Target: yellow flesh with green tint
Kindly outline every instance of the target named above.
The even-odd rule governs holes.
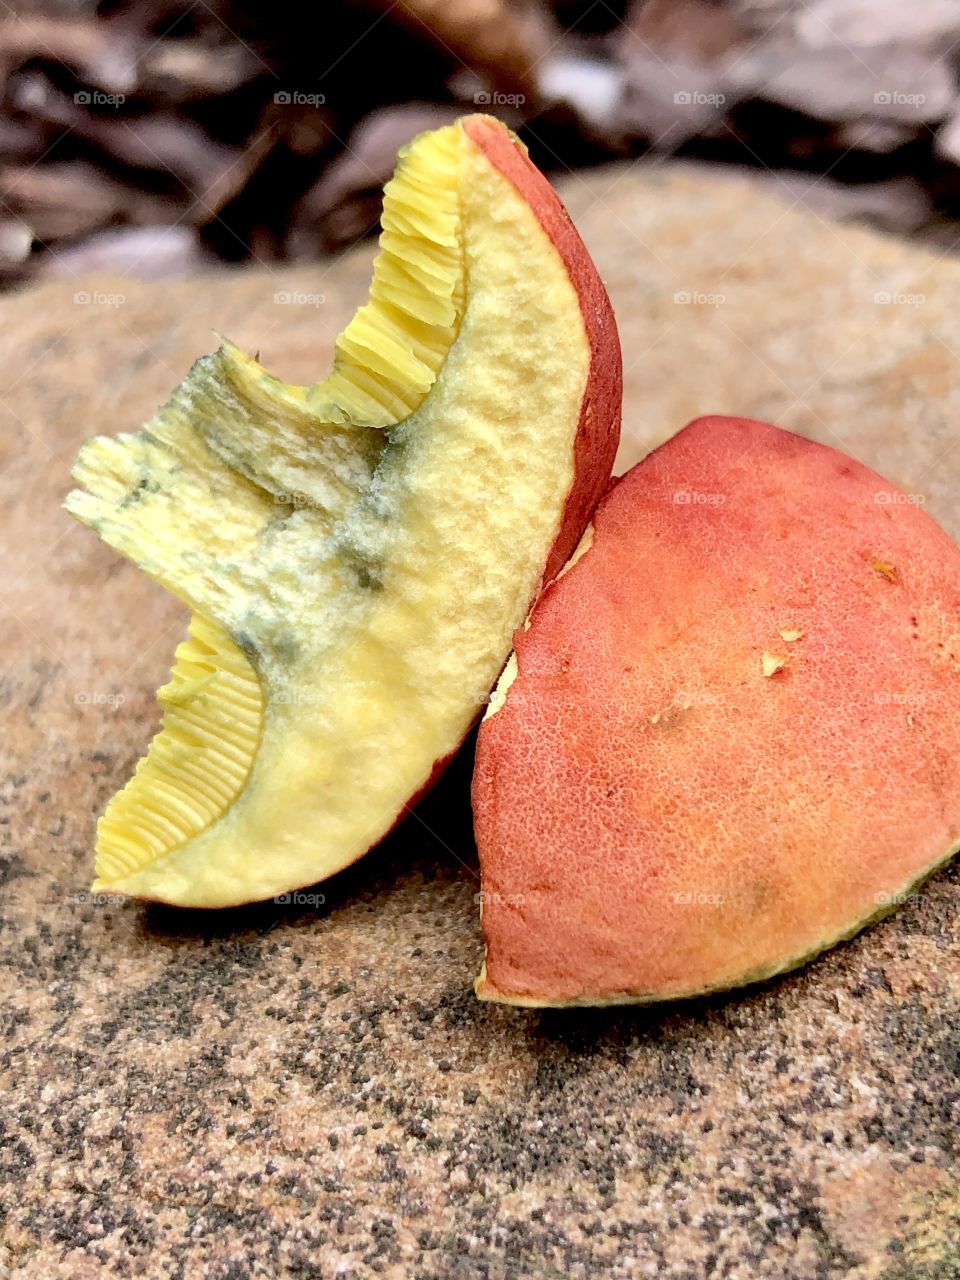
[[[369,299],[338,340],[332,376],[310,389],[285,385],[229,343],[197,363],[159,415],[137,434],[93,439],[81,449],[68,509],[195,610],[188,639],[178,649],[172,681],[159,693],[164,724],[133,778],[109,805],[99,824],[95,887],[181,904],[214,907],[269,897],[317,881],[351,863],[391,827],[441,759],[457,747],[497,675],[535,591],[573,479],[573,443],[591,358],[578,300],[561,260],[528,205],[456,124],[412,142],[385,193],[384,230]],[[529,387],[537,386],[538,419],[529,421]]]

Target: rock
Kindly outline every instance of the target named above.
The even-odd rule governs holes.
[[[332,263],[154,284],[119,276],[48,282],[2,299],[0,480],[9,550],[0,567],[5,713],[0,818],[5,886],[3,921],[6,1230],[2,1273],[18,1279],[95,1276],[132,1266],[139,1276],[252,1274],[455,1277],[565,1275],[580,1280],[721,1275],[737,1280],[947,1276],[956,1252],[959,977],[958,871],[942,872],[890,919],[798,974],[738,996],[663,1009],[538,1014],[477,1004],[469,987],[480,962],[476,868],[467,806],[468,754],[391,841],[324,887],[324,906],[273,906],[199,915],[87,897],[95,812],[128,775],[158,721],[152,698],[183,630],[184,609],[59,512],[76,444],[89,432],[134,429],[222,331],[287,378],[309,381],[327,366],[334,336],[366,292],[369,248]],[[564,193],[611,289],[622,333],[627,377],[622,469],[691,418],[709,411],[758,415],[841,447],[875,466],[960,535],[959,264],[772,198],[752,185],[672,167],[623,166],[570,177]]]
[[[16,268],[24,262],[31,251],[32,235],[30,228],[17,218],[5,218],[0,221],[0,269]]]
[[[192,228],[182,224],[162,226],[129,226],[110,229],[47,254],[39,273],[48,278],[75,279],[79,273],[121,273],[152,280],[190,277],[213,263],[206,262]]]
[[[778,40],[768,40],[747,51],[728,71],[728,81],[743,94],[749,92],[816,118],[831,121],[855,121],[864,115],[910,124],[923,124],[943,119],[949,112],[957,96],[954,74],[937,55],[908,47],[892,46],[855,49],[839,43],[822,48],[809,48]]]
[[[935,153],[955,164],[960,164],[960,114],[955,112],[946,122],[936,135],[934,142]]]
[[[731,7],[718,6],[703,0],[634,0],[617,36],[618,62],[624,66],[624,89],[609,130],[614,137],[646,136],[660,153],[672,151],[698,134],[711,135],[722,130],[721,120],[742,95],[728,73],[754,44],[756,37]]]
[[[600,138],[617,132],[621,122],[619,110],[624,90],[624,74],[614,63],[583,55],[566,53],[562,51],[545,58],[539,70],[539,92],[544,101],[550,104],[561,103],[576,110],[586,126]]]
[[[953,0],[918,0],[907,6],[896,0],[813,0],[812,3],[794,7],[794,23],[798,37],[812,47],[824,47],[837,43],[852,45],[861,48],[879,45],[912,45],[929,48],[940,56],[960,37],[960,12]]]
[[[878,155],[889,155],[916,137],[922,126],[904,124],[896,121],[862,118],[841,124],[837,131],[837,140],[842,147],[874,153]],[[916,183],[916,179],[906,177],[902,180]]]

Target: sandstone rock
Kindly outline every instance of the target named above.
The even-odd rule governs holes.
[[[327,366],[335,334],[365,293],[369,249],[330,264],[159,284],[118,277],[49,282],[2,300],[0,482],[7,538],[0,617],[5,712],[0,820],[5,867],[3,1104],[8,1140],[3,1192],[10,1208],[0,1271],[15,1278],[226,1274],[475,1277],[676,1278],[714,1274],[741,1280],[952,1275],[957,1196],[957,1034],[960,1000],[957,870],[944,871],[888,921],[799,974],[736,997],[668,1009],[540,1014],[477,1004],[469,987],[480,960],[476,868],[466,806],[468,757],[388,844],[320,890],[326,901],[205,915],[86,900],[95,813],[130,771],[157,721],[152,699],[183,629],[183,609],[59,512],[73,453],[85,434],[136,428],[221,330],[287,378],[309,381]],[[849,450],[890,477],[960,536],[959,264],[769,198],[752,187],[675,168],[622,167],[570,177],[564,193],[610,286],[622,332],[627,378],[622,468],[698,413],[755,414]]]

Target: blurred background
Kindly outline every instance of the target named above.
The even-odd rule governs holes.
[[[858,219],[952,249],[960,236],[960,2],[948,0],[556,0],[327,0],[313,7],[290,1],[188,0],[10,5],[0,0],[0,283],[102,270],[156,278],[182,277],[223,264],[312,260],[376,233],[382,183],[392,170],[397,148],[415,134],[470,110],[488,110],[518,129],[539,165],[553,175],[623,157],[645,166],[670,158],[736,170],[835,217]]]

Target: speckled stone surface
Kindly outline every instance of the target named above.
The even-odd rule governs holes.
[[[58,511],[71,456],[83,435],[138,426],[220,329],[286,376],[306,382],[326,366],[333,336],[365,293],[367,250],[332,267],[159,286],[126,280],[49,284],[2,301],[0,484],[5,512],[0,641],[3,656],[0,827],[2,846],[2,1276],[24,1280],[113,1276],[231,1280],[257,1276],[525,1280],[734,1277],[738,1280],[944,1280],[960,1276],[958,872],[942,872],[890,920],[801,973],[737,997],[663,1009],[541,1014],[477,1004],[470,985],[482,956],[467,802],[469,754],[386,846],[317,891],[326,901],[199,915],[121,902],[85,903],[95,815],[141,754],[156,722],[153,698],[184,625],[182,609]],[[568,180],[565,194],[607,279],[620,317],[628,379],[623,466],[701,411],[761,415],[846,448],[886,473],[960,534],[960,266],[774,202],[748,188],[677,171],[618,168]]]

